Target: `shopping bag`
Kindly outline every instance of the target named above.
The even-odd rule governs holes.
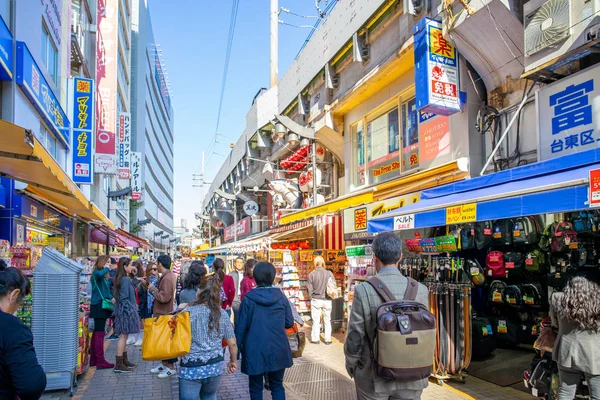
[[[549,326],[544,326],[541,330],[540,334],[533,347],[540,350],[542,355],[546,352],[551,353],[557,337],[557,333]]]
[[[192,338],[191,337],[191,325],[189,312],[181,312],[174,315],[167,315],[144,319],[144,335],[142,345],[142,359],[149,361],[158,361],[176,358],[186,355],[190,352]]]

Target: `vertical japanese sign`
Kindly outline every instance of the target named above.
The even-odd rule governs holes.
[[[600,140],[600,65],[596,65],[560,80],[539,90],[536,94],[537,115],[538,121],[539,155],[541,161],[599,147]]]
[[[98,4],[97,21],[98,28],[97,41],[97,66],[96,73],[98,90],[97,109],[97,128],[95,152],[95,173],[116,175],[118,171],[118,164],[116,136],[117,110],[116,98],[117,82],[117,34],[119,29],[118,22],[118,0],[100,0]]]
[[[419,115],[419,132],[420,158],[421,162],[429,161],[450,154],[450,136],[449,117],[445,116],[439,116],[429,113],[421,113]]]
[[[131,181],[132,194],[131,196],[132,200],[140,201],[142,199],[141,178],[142,155],[141,152],[130,152],[130,165],[131,173],[130,177]]]
[[[43,19],[57,48],[61,49],[62,43],[62,0],[41,0],[42,5],[43,9],[42,16]]]
[[[460,97],[458,53],[453,45],[443,37],[441,22],[424,17],[414,28],[414,50],[417,110],[448,116],[460,111]]]
[[[130,179],[130,162],[131,140],[131,120],[130,113],[119,113],[119,124],[118,128],[119,136],[119,169],[118,171],[119,179]]]
[[[73,110],[72,149],[72,175],[74,183],[85,184],[93,184],[93,162],[94,120],[95,107],[94,102],[95,91],[93,79],[74,78],[73,83]]]

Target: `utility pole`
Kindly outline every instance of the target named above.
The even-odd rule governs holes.
[[[278,0],[270,0],[270,86],[271,88],[277,85],[278,81],[278,23],[279,11]]]

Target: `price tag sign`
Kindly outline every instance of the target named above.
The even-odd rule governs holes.
[[[600,169],[594,169],[589,171],[589,197],[588,199],[590,207],[600,207]]]
[[[446,223],[447,225],[464,223],[476,221],[476,203],[472,203],[463,205],[450,207],[446,208]]]

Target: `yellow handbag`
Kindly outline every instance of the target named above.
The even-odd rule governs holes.
[[[167,315],[144,319],[144,333],[142,345],[142,359],[149,361],[158,361],[182,357],[190,352],[192,339],[191,332],[190,312],[182,312],[174,315]]]

